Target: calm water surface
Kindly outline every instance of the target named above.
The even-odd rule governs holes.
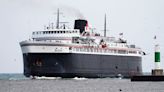
[[[21,74],[1,74],[0,77],[0,92],[164,92],[164,82],[131,82],[130,79],[109,78],[97,78],[93,79],[81,78],[71,78],[67,79],[57,78],[46,78],[34,79],[30,79],[25,77]]]

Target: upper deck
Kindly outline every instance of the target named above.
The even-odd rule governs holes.
[[[40,31],[36,31],[32,33],[32,39],[39,40],[48,40],[60,38],[66,38],[79,37],[80,35],[80,33],[78,29],[52,29],[54,30]]]

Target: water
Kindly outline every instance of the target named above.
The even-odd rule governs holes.
[[[21,80],[28,79],[30,78],[26,78],[23,74],[19,73],[10,73],[12,74],[2,73],[4,74],[0,74],[0,80]]]
[[[65,78],[67,79],[59,78],[52,78],[54,77],[48,78],[44,77],[39,79],[35,79],[35,80],[24,77],[22,74],[0,74],[0,92],[164,92],[164,86],[163,88],[164,82],[131,82],[130,79],[109,78],[93,78],[95,79],[89,78],[76,78],[78,77],[72,78]]]

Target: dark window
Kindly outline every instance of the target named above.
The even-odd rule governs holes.
[[[127,53],[126,52],[126,50],[118,50],[118,53],[123,54]]]

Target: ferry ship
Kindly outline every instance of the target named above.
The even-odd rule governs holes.
[[[60,25],[58,16],[57,23],[56,27],[52,26],[46,27],[46,30],[36,31],[32,33],[32,38],[28,40],[20,42],[21,49],[23,54],[24,70],[24,74],[26,77],[35,76],[58,77],[63,77],[67,78],[74,77],[87,77],[91,78],[106,77],[112,77],[119,76],[130,77],[130,76],[142,74],[142,58],[143,52],[140,48],[133,44],[128,44],[126,40],[121,37],[121,33],[119,38],[111,37],[106,37],[106,26],[104,29],[104,36],[101,36],[100,34],[92,32],[88,27],[88,22],[84,19],[79,19],[75,20],[74,27],[73,29],[67,28],[63,24],[61,29]],[[105,18],[105,26],[106,24],[106,16]],[[57,16],[59,15],[59,9],[58,11]]]

